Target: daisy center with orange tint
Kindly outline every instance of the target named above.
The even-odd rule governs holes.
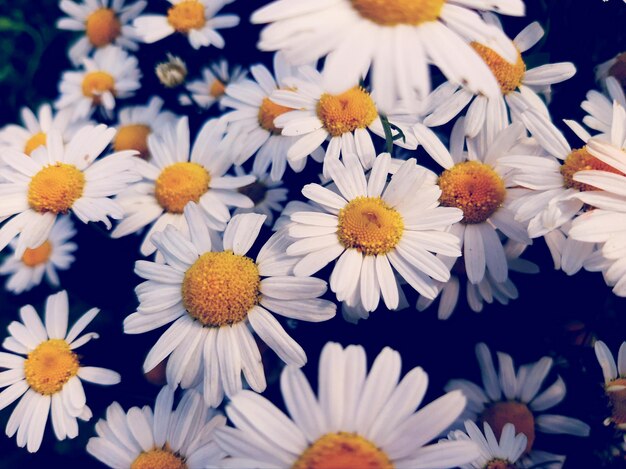
[[[45,241],[43,244],[38,247],[34,248],[27,248],[24,252],[21,259],[23,264],[29,267],[34,267],[43,264],[47,263],[52,253],[52,245],[49,241]]]
[[[50,339],[40,344],[32,351],[28,355],[24,363],[24,370],[25,378],[29,386],[35,391],[43,395],[57,394],[69,380],[78,373],[79,367],[79,361],[77,355],[71,351],[69,344],[64,339]]]
[[[617,79],[621,84],[624,88],[626,85],[626,52],[623,52],[615,58],[615,62],[611,66],[608,71],[608,75],[613,77]]]
[[[154,449],[149,451],[141,453],[130,465],[130,469],[187,469],[187,465],[182,458],[171,452],[166,449]]]
[[[503,401],[488,405],[479,417],[479,423],[482,425],[485,421],[490,425],[497,438],[500,439],[503,427],[508,423],[513,423],[516,433],[522,433],[526,435],[527,439],[526,453],[531,452],[535,437],[535,420],[533,414],[525,404],[515,401]]]
[[[109,73],[102,71],[93,71],[85,74],[82,84],[82,91],[84,96],[92,99],[96,104],[100,104],[100,96],[106,92],[109,92],[115,95],[115,79]]]
[[[494,459],[487,462],[487,463],[484,467],[484,469],[515,469],[518,467],[507,460],[498,459]]]
[[[186,34],[192,30],[201,29],[206,23],[205,12],[205,8],[204,4],[197,0],[183,0],[183,1],[175,4],[169,8],[167,15],[167,21],[176,31]]]
[[[26,142],[24,148],[24,153],[29,156],[31,155],[33,151],[41,146],[46,145],[47,139],[46,133],[42,132],[39,132],[32,135]]]
[[[202,196],[209,190],[210,174],[204,167],[197,163],[191,162],[178,162],[164,168],[157,179],[155,185],[155,196],[158,203],[167,211],[171,213],[183,213],[184,207],[190,202],[198,202]]]
[[[101,8],[96,10],[87,17],[86,24],[86,36],[94,47],[101,47],[111,43],[121,34],[121,24],[116,14],[112,9],[106,8]]]
[[[143,124],[128,124],[120,127],[115,137],[113,144],[115,151],[134,150],[139,152],[138,156],[144,159],[147,159],[149,155],[147,140],[151,132],[150,126]]]
[[[492,49],[482,44],[475,42],[470,44],[487,65],[490,69],[500,86],[502,94],[508,94],[517,89],[521,84],[526,71],[526,65],[522,57],[518,50],[517,60],[514,64],[507,61]]]
[[[226,85],[221,80],[217,79],[213,80],[213,81],[209,87],[209,94],[214,98],[219,98],[225,94],[226,89]]]
[[[339,213],[337,234],[340,242],[346,249],[354,249],[366,255],[375,255],[386,254],[396,247],[404,233],[404,222],[399,212],[389,206],[379,197],[359,197],[349,202]]]
[[[608,383],[606,387],[606,392],[611,404],[612,416],[612,421],[617,425],[622,425],[626,424],[626,378],[619,378]]]
[[[291,469],[354,469],[358,468],[385,469],[393,469],[393,465],[386,453],[368,440],[354,433],[339,432],[326,434],[315,441],[303,452],[293,465]]]
[[[446,1],[444,0],[350,0],[352,6],[362,17],[380,25],[387,26],[394,26],[402,24],[415,25],[437,20]]]
[[[182,302],[189,315],[200,322],[203,326],[216,327],[233,324],[243,321],[249,312],[260,300],[260,279],[258,267],[253,260],[245,256],[236,255],[231,250],[222,252],[208,252],[199,257],[196,261],[185,273],[182,286]]]
[[[325,93],[321,96],[317,105],[317,115],[327,132],[333,136],[340,136],[345,133],[352,132],[358,128],[367,128],[376,118],[378,114],[375,104],[369,93],[362,88],[357,86],[343,93],[337,95],[333,95]]]
[[[440,205],[462,209],[464,216],[462,222],[471,224],[484,222],[503,205],[506,195],[505,182],[491,166],[477,161],[466,161],[457,164],[443,172],[437,181],[442,192],[440,198]]]
[[[30,206],[35,210],[41,213],[47,212],[60,213],[66,213],[83,194],[85,183],[85,179],[84,174],[73,165],[62,163],[56,163],[56,164],[44,167],[31,179],[28,190],[28,201]]]
[[[259,125],[264,129],[277,135],[281,134],[281,129],[276,127],[274,124],[274,120],[281,115],[287,112],[293,111],[294,109],[289,107],[283,106],[272,101],[267,97],[265,97],[262,102],[261,106],[259,108],[258,117]]]
[[[581,191],[593,191],[600,190],[595,187],[590,185],[575,181],[574,176],[578,171],[589,170],[597,170],[610,172],[616,174],[622,174],[620,171],[596,158],[588,152],[586,147],[574,150],[568,155],[560,169],[563,179],[565,188],[572,188]]]

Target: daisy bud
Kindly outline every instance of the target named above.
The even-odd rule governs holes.
[[[159,80],[165,87],[174,88],[183,84],[187,75],[187,67],[183,60],[169,53],[167,55],[168,59],[166,62],[160,63],[155,67],[155,72]]]

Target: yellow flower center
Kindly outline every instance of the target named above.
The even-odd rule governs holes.
[[[621,83],[622,87],[626,87],[626,51],[616,56],[614,64],[609,68],[608,75],[615,78]]]
[[[363,17],[375,23],[386,26],[393,26],[401,24],[418,25],[423,23],[437,20],[445,3],[445,0],[351,0],[353,8]]]
[[[119,128],[114,140],[114,151],[135,150],[139,151],[139,158],[147,159],[149,155],[147,140],[151,132],[150,126],[142,124],[129,124]]]
[[[79,367],[79,361],[77,355],[71,351],[69,344],[64,339],[50,339],[38,345],[28,356],[24,363],[24,371],[26,380],[29,386],[35,391],[43,395],[51,395],[59,392],[70,379],[78,373]]]
[[[24,151],[26,155],[30,156],[33,151],[41,146],[46,145],[47,141],[46,133],[42,132],[37,132],[39,133],[34,134],[29,138],[25,144]]]
[[[482,413],[479,417],[479,423],[482,425],[485,421],[489,424],[498,439],[500,438],[503,427],[508,423],[513,423],[516,433],[522,433],[526,435],[527,439],[526,453],[532,449],[535,437],[535,420],[533,414],[525,404],[514,401],[502,401],[489,405]]]
[[[325,434],[310,445],[300,456],[293,465],[291,469],[393,469],[393,464],[385,453],[368,440],[354,433],[341,432]]]
[[[611,405],[612,413],[612,421],[617,425],[621,425],[626,424],[626,389],[623,390],[607,392]],[[606,386],[626,386],[626,378],[618,378],[618,379],[612,381]]]
[[[209,93],[212,97],[217,98],[218,98],[224,95],[226,89],[226,85],[221,81],[219,79],[215,79],[211,84],[209,88]]]
[[[197,203],[203,194],[208,191],[210,180],[210,174],[204,167],[197,163],[191,162],[178,162],[164,168],[156,181],[155,188],[155,196],[159,204],[167,211],[171,213],[182,213],[186,204],[192,201]]]
[[[457,164],[443,172],[439,178],[438,183],[442,192],[440,199],[441,206],[456,207],[462,210],[464,215],[463,222],[471,224],[484,222],[502,205],[506,196],[506,190],[504,182],[494,169],[488,165],[477,161],[465,161]]]
[[[237,191],[242,194],[246,196],[252,200],[255,206],[264,201],[268,190],[267,186],[263,183],[258,180],[250,184],[239,188]]]
[[[377,255],[389,253],[400,242],[404,229],[404,222],[399,212],[388,206],[380,197],[358,197],[348,203],[339,213],[337,234],[340,242],[345,248],[357,250],[366,255]]]
[[[62,163],[55,163],[57,164],[46,166],[34,175],[30,182],[28,190],[28,202],[33,209],[39,212],[65,213],[73,206],[74,202],[82,196],[85,185],[85,179],[84,174],[73,165]]]
[[[295,109],[277,104],[267,97],[264,98],[260,107],[259,108],[258,119],[260,126],[266,130],[271,132],[274,134],[281,134],[281,129],[276,127],[274,124],[274,120],[279,116]]]
[[[84,76],[82,84],[82,91],[84,96],[92,99],[95,104],[100,104],[102,94],[108,91],[114,94],[115,81],[112,75],[103,71],[95,71],[93,72],[89,72]]]
[[[586,147],[574,150],[568,155],[560,169],[564,183],[564,187],[576,189],[580,191],[598,191],[596,187],[575,181],[574,176],[578,171],[589,170],[598,170],[610,172],[616,174],[622,174],[620,171],[596,158],[588,152]]]
[[[106,8],[99,8],[88,16],[86,22],[86,36],[94,47],[101,47],[111,43],[121,34],[121,24],[116,14],[112,9]]]
[[[185,469],[188,468],[182,458],[169,451],[166,449],[154,449],[147,452],[143,452],[130,464],[130,469]]]
[[[526,65],[518,50],[518,56],[515,64],[508,62],[493,50],[485,45],[472,41],[471,45],[478,54],[488,66],[497,80],[503,94],[507,94],[517,89],[522,83],[523,78],[526,71]]]
[[[202,255],[185,273],[182,286],[182,302],[189,315],[200,322],[203,326],[216,327],[237,323],[243,321],[253,306],[257,304],[260,298],[260,279],[258,267],[253,260],[245,256],[235,255],[231,250],[222,252],[208,252]]]
[[[167,19],[170,25],[177,31],[186,34],[192,30],[202,28],[206,22],[204,5],[199,0],[185,0],[170,7],[167,14]]]
[[[375,120],[378,115],[375,104],[368,92],[358,86],[338,95],[323,94],[320,98],[317,107],[317,114],[325,129],[333,136],[340,136],[345,133],[353,131],[358,128],[366,128]]]
[[[49,241],[45,241],[43,244],[36,248],[27,248],[21,258],[23,264],[29,267],[34,267],[38,265],[47,263],[49,259],[52,252],[52,246]]]

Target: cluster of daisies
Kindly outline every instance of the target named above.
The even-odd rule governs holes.
[[[524,16],[522,0],[277,0],[252,13],[251,22],[263,24],[258,49],[274,52],[272,69],[258,63],[245,70],[222,61],[206,66],[197,80],[187,80],[185,63],[173,56],[156,70],[162,85],[179,90],[179,104],[206,117],[196,133],[188,118],[167,111],[163,98],[154,95],[145,105],[121,106],[142,87],[137,53],[144,43],[157,43],[172,35],[184,35],[193,49],[226,45],[220,29],[237,27],[241,18],[226,11],[233,0],[172,0],[147,14],[145,0],[61,0],[58,28],[77,32],[68,56],[76,68],[62,74],[55,103],[22,111],[22,123],[0,129],[0,249],[4,257],[0,274],[8,275],[6,289],[18,294],[46,281],[61,288],[57,271],[69,269],[77,252],[74,223],[103,222],[113,238],[142,235],[134,272],[144,280],[135,288],[139,306],[122,322],[125,334],[139,334],[166,327],[143,362],[145,373],[164,366],[166,381],[153,406],[124,409],[114,402],[98,422],[86,450],[109,467],[138,469],[229,468],[474,468],[561,467],[565,457],[545,451],[541,433],[588,436],[590,427],[580,420],[546,412],[566,398],[566,384],[560,377],[544,388],[553,364],[551,357],[515,368],[511,356],[498,352],[498,371],[487,344],[476,345],[483,386],[461,379],[450,380],[444,395],[421,408],[429,378],[419,366],[401,376],[401,356],[389,347],[382,350],[368,370],[364,348],[328,343],[321,352],[316,394],[301,369],[308,362],[305,350],[286,332],[284,319],[314,322],[331,320],[339,308],[346,321],[357,322],[378,309],[428,308],[436,302],[440,320],[449,318],[463,295],[474,312],[495,300],[505,305],[519,294],[508,272],[537,273],[537,266],[521,257],[534,238],[544,238],[556,267],[571,275],[583,269],[601,272],[617,296],[626,296],[626,102],[623,85],[613,74],[624,55],[599,66],[599,90],[590,91],[581,106],[588,114],[582,123],[564,121],[579,141],[572,147],[547,110],[552,86],[576,74],[571,62],[527,67],[524,56],[545,34],[537,22],[528,25],[511,41],[495,14]],[[11,324],[0,355],[0,409],[18,400],[5,431],[30,452],[39,450],[49,414],[58,440],[77,437],[80,420],[91,420],[82,381],[114,386],[121,378],[112,370],[83,365],[75,349],[99,335],[83,332],[99,311],[89,310],[68,329],[68,295],[63,291],[48,297],[43,318],[28,304]],[[607,423],[626,430],[626,344],[620,349],[617,364],[604,342],[596,342],[596,353],[604,376],[611,413]],[[279,381],[287,414],[261,395],[267,387],[261,349],[268,347],[285,363]],[[432,88],[431,65],[442,73],[441,84]],[[284,181],[303,189],[289,200]],[[320,176],[303,182],[307,162]],[[415,157],[419,146],[430,156]]]

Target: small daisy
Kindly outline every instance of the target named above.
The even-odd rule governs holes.
[[[135,272],[147,281],[137,286],[136,291],[140,303],[137,311],[124,320],[124,331],[129,334],[143,333],[173,322],[150,351],[144,363],[144,371],[148,372],[169,356],[165,373],[170,387],[180,385],[185,388],[203,386],[205,401],[212,406],[220,405],[224,394],[231,397],[242,389],[242,371],[249,386],[257,392],[263,392],[266,382],[260,353],[252,334],[251,329],[287,364],[301,366],[306,362],[305,352],[285,331],[270,311],[289,318],[317,322],[333,318],[336,308],[333,303],[319,298],[326,292],[326,282],[316,278],[294,277],[291,272],[294,261],[284,253],[286,243],[278,232],[261,249],[255,260],[247,255],[257,237],[265,219],[263,215],[251,214],[234,215],[224,232],[223,247],[212,245],[201,210],[197,205],[189,204],[184,208],[189,230],[188,238],[171,225],[151,238],[164,258],[165,264],[142,261],[136,263]]]
[[[460,390],[468,397],[468,404],[457,423],[460,428],[467,419],[477,422],[486,422],[491,426],[497,438],[501,438],[505,423],[512,423],[517,431],[526,435],[527,439],[524,455],[532,460],[541,459],[546,453],[534,450],[536,431],[551,434],[566,434],[584,437],[589,435],[589,426],[580,420],[564,416],[542,413],[562,402],[566,392],[565,384],[559,376],[551,386],[539,393],[544,381],[552,367],[554,361],[549,357],[543,357],[538,362],[521,366],[516,374],[511,356],[507,354],[498,352],[499,374],[495,369],[490,351],[486,344],[481,343],[476,346],[476,354],[480,366],[484,389],[469,381],[460,379],[452,380],[445,387],[446,391]],[[565,460],[563,456],[551,455],[553,459]]]
[[[165,385],[158,394],[153,410],[148,406],[130,408],[126,413],[116,401],[107,408],[106,419],[100,419],[95,428],[98,436],[90,438],[86,448],[87,452],[109,467],[117,469],[200,469],[217,466],[226,454],[214,442],[214,434],[217,429],[225,426],[226,418],[212,409],[206,407],[200,394],[192,390],[186,391],[175,409],[173,409],[174,391]]]
[[[350,307],[360,303],[368,311],[375,311],[382,297],[388,309],[396,309],[399,304],[399,289],[394,270],[420,294],[432,298],[437,294],[437,281],[448,281],[450,270],[433,253],[459,257],[459,237],[446,232],[451,225],[461,219],[463,213],[458,209],[439,206],[440,189],[430,180],[428,171],[417,166],[414,159],[407,160],[387,183],[391,157],[386,153],[377,157],[368,180],[356,155],[347,153],[343,163],[336,159],[327,160],[328,173],[337,186],[339,194],[317,184],[307,184],[301,193],[324,210],[312,209],[291,214],[292,225],[287,229],[294,242],[287,248],[287,255],[303,256],[294,267],[294,275],[307,277],[337,259],[330,278],[330,286],[339,301],[346,301]]]
[[[626,109],[626,98],[624,90],[618,81],[613,77],[608,77],[604,82],[606,90],[606,95],[594,90],[589,91],[586,96],[586,100],[581,103],[581,108],[588,113],[583,119],[583,123],[588,127],[604,134],[610,134],[613,117],[613,102],[616,102]]]
[[[609,349],[603,341],[597,341],[594,346],[597,359],[602,369],[605,383],[605,389],[611,405],[612,417],[608,420],[614,423],[616,427],[622,430],[626,430],[626,342],[623,342],[618,353],[618,361],[617,365]]]
[[[185,87],[193,99],[193,103],[188,95],[182,93],[179,97],[179,101],[181,105],[188,106],[194,103],[204,109],[209,109],[216,102],[220,102],[220,109],[222,109],[221,100],[225,95],[226,89],[229,84],[241,82],[247,76],[247,71],[242,69],[239,65],[230,69],[226,60],[217,61],[202,69],[202,79],[189,82]]]
[[[57,219],[50,232],[48,239],[39,247],[32,249],[27,248],[21,257],[9,255],[0,266],[0,275],[9,275],[5,288],[17,295],[40,284],[44,275],[51,286],[58,287],[60,283],[56,270],[68,270],[74,259],[73,253],[78,246],[74,243],[69,241],[76,233],[69,216],[62,216]],[[14,249],[17,242],[13,241],[10,246]]]
[[[611,59],[602,63],[596,67],[596,79],[599,81],[603,80],[609,77],[613,77],[620,83],[622,87],[626,87],[626,52],[621,52]]]
[[[8,370],[3,372],[2,388],[8,386],[0,395],[0,408],[6,407],[21,397],[7,423],[6,434],[11,438],[17,431],[17,443],[19,447],[26,447],[29,452],[36,452],[40,447],[49,413],[51,413],[52,426],[57,439],[74,438],[78,435],[77,418],[86,421],[92,417],[91,411],[87,405],[82,380],[103,385],[112,385],[120,382],[120,375],[112,370],[97,367],[81,366],[78,355],[73,351],[99,335],[95,333],[80,334],[100,311],[96,308],[89,310],[68,330],[68,298],[65,290],[48,297],[46,304],[45,327],[33,306],[27,305],[19,309],[22,322],[14,321],[7,327],[11,335],[4,340],[3,347],[13,353],[0,353],[0,366]]]
[[[40,247],[48,238],[57,216],[71,211],[84,223],[101,221],[110,229],[111,225],[109,218],[119,219],[125,216],[122,207],[108,197],[119,193],[138,178],[135,168],[134,151],[117,152],[95,161],[112,140],[116,130],[101,124],[96,126],[88,125],[81,128],[65,147],[60,134],[51,131],[47,136],[46,147],[36,151],[30,157],[23,153],[7,151],[7,166],[3,172],[6,182],[0,182],[0,191],[3,195],[3,202],[0,209],[0,219],[8,219],[0,229],[0,251],[15,237],[19,235],[15,247],[15,256],[22,257],[26,249]]]
[[[225,175],[232,165],[230,150],[222,139],[226,124],[216,119],[210,120],[202,127],[191,149],[188,120],[186,116],[178,120],[177,125],[163,128],[161,134],[151,134],[148,138],[148,149],[152,157],[150,161],[136,160],[137,168],[144,179],[130,187],[116,199],[124,209],[126,216],[111,233],[114,239],[139,231],[147,225],[152,224],[145,236],[141,248],[142,255],[147,256],[153,253],[156,249],[151,240],[152,233],[160,231],[169,223],[187,232],[183,211],[189,202],[197,203],[202,209],[204,217],[212,230],[223,231],[230,217],[229,206],[251,208],[254,204],[248,197],[238,192],[238,189],[254,182],[255,176],[236,177]]]
[[[232,14],[214,16],[224,7],[235,0],[168,0],[172,5],[168,10],[166,16],[149,14],[140,16],[134,20],[133,25],[139,38],[146,43],[153,43],[165,38],[176,32],[187,35],[190,45],[195,49],[212,45],[220,49],[224,47],[225,41],[217,29],[231,28],[239,25],[239,16]]]
[[[84,58],[82,62],[83,70],[64,72],[59,86],[61,95],[55,103],[57,109],[72,109],[72,119],[88,116],[93,108],[100,108],[106,117],[111,118],[112,112],[116,105],[116,100],[131,97],[140,86],[141,73],[138,67],[138,62],[136,58],[127,54],[124,50],[115,46],[106,46],[97,50],[91,58]]]
[[[254,207],[250,208],[237,208],[233,214],[248,213],[258,213],[266,216],[265,224],[270,227],[274,222],[274,216],[273,212],[281,213],[283,209],[283,203],[287,201],[287,197],[288,189],[284,188],[281,181],[273,182],[267,173],[258,174],[252,171],[252,175],[257,179],[254,182],[238,189],[239,192],[247,196],[254,203]],[[236,166],[235,170],[236,176],[246,176],[245,172],[240,166]]]
[[[125,0],[85,0],[80,4],[70,0],[60,0],[60,9],[69,16],[58,20],[56,26],[60,29],[85,32],[83,36],[69,49],[69,57],[76,66],[95,49],[101,48],[112,44],[131,51],[137,50],[137,36],[130,24],[146,7],[147,1],[141,0],[125,5]]]

